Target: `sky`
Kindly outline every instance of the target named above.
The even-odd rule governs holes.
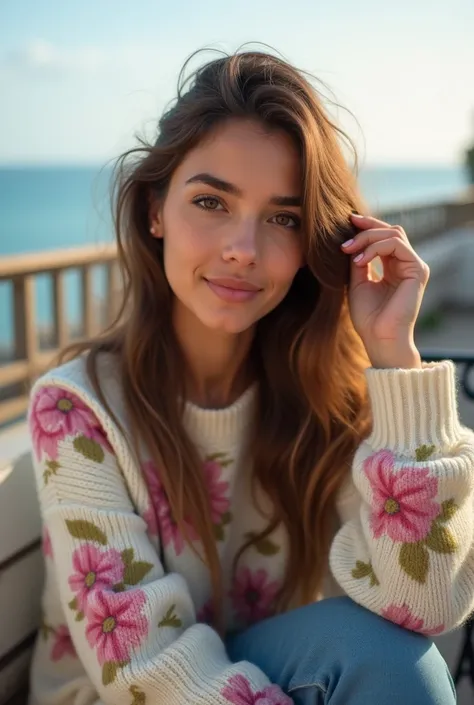
[[[136,135],[152,135],[162,109],[175,95],[178,73],[186,58],[195,50],[210,47],[232,52],[248,41],[250,48],[263,48],[257,43],[266,43],[298,67],[307,70],[324,82],[323,95],[342,107],[327,106],[328,111],[355,142],[362,164],[456,164],[468,142],[474,139],[474,0],[397,0],[393,2],[369,0],[187,0],[0,0],[0,164],[103,164],[136,143]],[[201,63],[213,55],[202,55],[196,60]]]

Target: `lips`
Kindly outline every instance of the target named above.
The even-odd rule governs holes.
[[[203,278],[207,285],[218,298],[229,304],[236,304],[248,302],[254,299],[263,289],[249,281],[236,278]]]
[[[213,284],[220,287],[224,287],[233,290],[237,291],[241,291],[256,292],[261,290],[261,288],[254,284],[246,280],[235,278],[230,278],[207,278],[208,283]]]

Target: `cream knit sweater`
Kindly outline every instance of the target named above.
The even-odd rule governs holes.
[[[209,618],[210,581],[207,571],[176,529],[157,471],[144,453],[137,465],[127,443],[94,394],[80,358],[44,375],[33,387],[29,415],[38,490],[44,524],[45,583],[42,602],[44,615],[31,671],[31,705],[84,705],[101,701],[110,705],[184,705],[191,702],[212,705],[255,701],[265,697],[274,704],[291,702],[258,668],[247,662],[232,664],[217,633],[205,623]],[[374,418],[373,433],[356,451],[351,473],[337,503],[341,524],[332,544],[327,589],[322,597],[344,592],[359,604],[407,628],[432,636],[462,624],[474,607],[474,434],[459,423],[454,365],[446,362],[425,364],[422,370],[366,370],[366,377]],[[282,528],[243,555],[234,581],[230,575],[233,558],[249,532],[259,532],[266,522],[252,503],[249,482],[252,467],[246,454],[248,433],[252,423],[255,387],[250,387],[235,404],[223,410],[205,410],[187,403],[184,424],[202,456],[226,590],[225,617],[228,629],[241,628],[272,614],[274,597],[285,571],[287,540]],[[104,355],[99,376],[107,397],[122,424],[127,425],[118,377],[112,358]]]

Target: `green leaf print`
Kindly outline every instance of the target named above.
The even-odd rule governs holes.
[[[122,668],[127,665],[130,661],[126,661],[122,662],[107,662],[103,665],[102,674],[102,682],[104,686],[111,684],[115,679],[119,668]]]
[[[232,519],[232,513],[229,511],[222,513],[221,519],[221,523],[213,525],[214,536],[217,541],[225,541],[225,534],[224,527],[231,523]]]
[[[72,610],[78,612],[75,616],[75,621],[78,622],[82,621],[84,618],[84,613],[81,611],[76,611],[78,610],[78,606],[77,597],[75,597],[68,603],[68,607]]]
[[[420,583],[425,583],[429,567],[429,555],[424,545],[424,542],[417,542],[415,543],[406,543],[402,545],[399,556],[399,563],[402,569],[413,579]]]
[[[458,545],[454,537],[448,529],[435,521],[432,526],[430,533],[425,540],[426,546],[435,552],[444,554],[455,553],[458,548]]]
[[[87,541],[95,541],[103,545],[107,545],[107,538],[104,532],[91,522],[84,520],[70,520],[66,519],[66,523],[69,533],[75,538]]]
[[[40,626],[40,632],[43,639],[45,642],[48,638],[49,634],[54,634],[54,628],[46,623],[47,622],[43,619]]]
[[[60,467],[60,465],[57,461],[53,460],[47,460],[45,464],[46,464],[46,468],[43,473],[43,479],[46,486],[51,475],[55,475]]]
[[[158,627],[167,627],[180,628],[182,625],[182,621],[175,613],[176,604],[173,604],[168,610],[162,620],[159,622]]]
[[[97,463],[102,463],[105,457],[103,449],[99,443],[83,435],[74,438],[73,445],[76,451],[83,455],[87,459]]]
[[[233,460],[228,457],[227,453],[223,452],[216,452],[205,456],[205,462],[209,462],[209,461],[218,463],[222,468],[224,468],[232,464]]]
[[[440,521],[444,523],[450,520],[455,514],[458,510],[458,506],[455,503],[453,498],[442,502],[441,507],[442,510],[440,514],[436,519],[436,521]]]
[[[121,554],[121,556],[125,566],[129,566],[133,561],[134,557],[134,549],[132,548],[127,548],[129,549],[124,549]]]
[[[354,579],[361,579],[366,577],[370,577],[370,587],[378,586],[380,583],[374,572],[371,562],[365,564],[363,561],[357,560],[356,563],[356,567],[352,570],[351,574]]]
[[[145,705],[146,701],[146,696],[144,692],[140,690],[137,686],[133,685],[129,687],[129,691],[133,697],[131,705]]]
[[[153,567],[153,564],[143,561],[138,561],[130,563],[126,566],[124,574],[123,581],[126,585],[137,585],[147,574]]]
[[[223,541],[225,537],[224,530],[224,528],[222,524],[214,524],[213,527],[214,534],[216,541]]]
[[[277,544],[273,542],[267,537],[260,539],[253,544],[258,553],[265,556],[272,556],[279,552],[280,548]],[[245,535],[247,539],[252,540],[256,538],[257,534],[256,532],[247,532]]]
[[[270,556],[274,555],[279,552],[280,548],[268,538],[264,538],[256,542],[255,547],[257,551],[261,554],[266,556]]]
[[[421,462],[425,460],[433,454],[436,448],[434,445],[428,445],[423,444],[415,450],[415,456],[417,462]]]
[[[127,548],[122,551],[121,555],[125,568],[123,579],[124,580],[114,586],[114,592],[120,592],[125,590],[125,585],[137,585],[153,567],[153,564],[143,561],[134,561],[134,548]]]

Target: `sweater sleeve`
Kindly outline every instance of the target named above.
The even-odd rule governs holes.
[[[352,466],[352,491],[346,489],[338,507],[342,524],[333,541],[330,552],[331,570],[338,583],[354,601],[404,627],[430,636],[448,631],[462,624],[474,608],[474,433],[460,423],[457,407],[457,383],[454,364],[448,360],[439,363],[424,363],[422,369],[367,369],[366,376],[373,417],[372,431],[356,450]]]
[[[33,449],[36,480],[45,529],[50,541],[50,549],[61,602],[73,646],[102,703],[106,705],[130,705],[131,701],[156,705],[184,705],[191,702],[223,705],[230,702],[239,702],[256,692],[273,696],[272,703],[286,705],[292,702],[277,686],[271,685],[262,671],[248,662],[231,663],[220,637],[210,626],[196,623],[195,608],[187,585],[181,574],[165,572],[155,547],[148,538],[146,522],[137,513],[130,499],[117,457],[96,416],[84,402],[68,390],[37,383],[33,392],[29,414],[29,426]]]

